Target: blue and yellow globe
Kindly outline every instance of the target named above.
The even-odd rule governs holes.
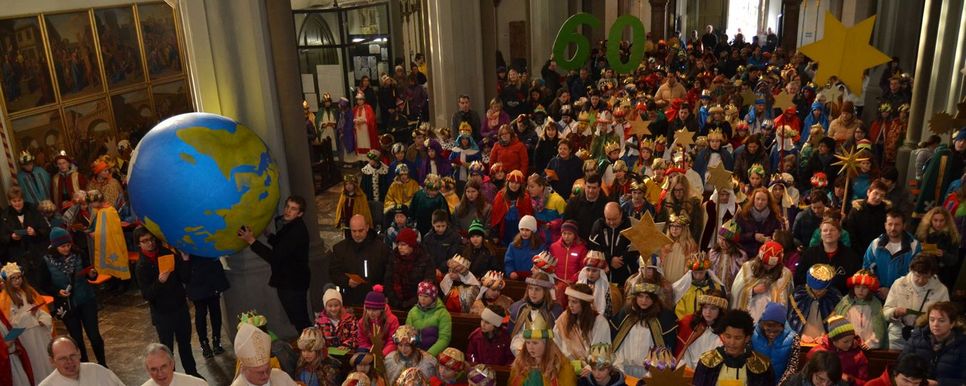
[[[132,155],[128,173],[130,203],[134,212],[148,230],[174,247],[197,256],[213,258],[234,253],[247,246],[237,235],[238,228],[248,225],[256,235],[262,232],[274,216],[279,199],[278,170],[264,142],[250,129],[226,117],[207,113],[188,113],[171,117],[161,122],[148,132],[139,143]]]

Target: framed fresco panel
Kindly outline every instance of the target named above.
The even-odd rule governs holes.
[[[194,111],[189,95],[187,84],[183,79],[171,82],[157,85],[152,87],[153,98],[155,103],[155,109],[159,120],[163,120],[169,117],[180,114]]]
[[[182,66],[177,33],[173,13],[173,9],[164,3],[138,5],[138,15],[140,23],[148,70],[152,80],[168,76],[176,75],[182,73]]]
[[[0,87],[3,91],[4,101],[8,113],[15,113],[19,111],[42,106],[55,102],[55,97],[51,80],[49,63],[45,52],[41,29],[38,16],[0,20]]]
[[[107,100],[102,98],[64,108],[64,124],[66,131],[71,139],[72,153],[79,165],[89,165],[94,159],[109,138],[117,137],[113,126]]]
[[[54,156],[61,150],[65,149],[68,142],[64,136],[63,125],[59,110],[52,110],[12,120],[10,126],[16,145],[16,154],[27,149],[36,158],[35,164],[50,168]]]
[[[140,45],[138,40],[133,10],[130,6],[116,8],[98,9],[94,10],[96,27],[100,46],[100,52],[109,88],[114,88],[134,83],[143,82],[144,78],[141,63]]]
[[[70,13],[45,15],[46,30],[58,85],[62,100],[70,99],[81,96],[103,91],[103,85],[99,68],[93,31],[88,10]]]
[[[142,89],[111,96],[111,103],[115,120],[118,130],[118,137],[124,139],[139,138],[157,123],[158,119],[148,95],[147,90]]]

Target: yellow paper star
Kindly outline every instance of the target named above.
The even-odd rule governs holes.
[[[848,176],[853,177],[857,175],[857,162],[862,161],[869,160],[865,157],[858,157],[858,152],[853,148],[850,150],[845,150],[843,155],[835,154],[835,156],[839,161],[834,162],[832,166],[841,166],[839,173],[840,175],[844,172],[848,172]]]
[[[843,95],[843,92],[837,87],[827,87],[823,89],[817,94],[825,97],[825,103],[839,103],[840,99]]]
[[[621,231],[621,235],[629,240],[631,245],[643,255],[648,256],[656,250],[672,242],[670,238],[660,231],[654,222],[649,212],[645,212],[640,221],[631,218],[632,227]]]
[[[711,185],[720,190],[728,189],[732,188],[732,173],[724,168],[723,163],[720,163],[715,166],[708,169],[707,184]]]
[[[757,95],[752,91],[746,88],[740,93],[740,98],[741,96],[742,100],[743,105],[753,105],[756,99],[757,99]]]
[[[794,107],[796,106],[793,101],[793,96],[783,91],[774,97],[773,107],[779,108],[783,111],[790,107]]]
[[[649,128],[651,121],[642,118],[638,118],[638,119],[630,121],[630,125],[629,132],[630,135],[642,135],[647,136],[652,134]]]
[[[890,57],[869,44],[875,21],[875,15],[862,21],[850,28],[846,27],[828,11],[825,16],[825,27],[823,33],[823,39],[800,48],[798,50],[820,64],[814,79],[816,83],[822,84],[834,75],[847,85],[852,93],[856,95],[862,95],[862,74],[864,70],[891,61]]]
[[[694,138],[694,133],[689,131],[686,129],[682,129],[675,132],[674,136],[674,140],[677,145],[687,148],[694,143],[693,136]]]

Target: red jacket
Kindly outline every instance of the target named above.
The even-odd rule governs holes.
[[[398,319],[392,312],[387,304],[384,310],[386,320],[382,327],[383,331],[383,355],[387,355],[396,350],[396,346],[392,337],[396,330],[400,324]],[[372,337],[372,327],[367,325],[364,317],[358,319],[358,323],[356,343],[358,349],[369,349],[373,346]]]
[[[559,238],[556,242],[552,243],[549,249],[550,254],[557,259],[557,265],[556,272],[557,276],[565,280],[572,282],[576,281],[579,273],[583,267],[583,261],[588,251],[585,243],[579,240],[575,240],[575,245],[568,247],[564,245],[562,238]]]
[[[502,163],[503,167],[507,174],[514,170],[520,170],[526,176],[528,176],[529,158],[527,148],[522,142],[514,137],[506,147],[498,142],[494,145],[490,155],[490,163]]]
[[[853,385],[859,386],[863,386],[869,378],[868,369],[868,360],[861,348],[862,342],[859,337],[855,337],[853,345],[848,351],[839,351],[829,340],[826,334],[820,340],[819,344],[811,349],[806,356],[809,361],[817,351],[827,351],[835,353],[839,358],[841,364],[843,375],[848,375]]]
[[[888,366],[883,372],[881,376],[877,378],[871,380],[865,383],[865,386],[894,386],[893,382],[891,378],[889,368],[888,370]]]

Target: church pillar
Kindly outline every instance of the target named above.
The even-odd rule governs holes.
[[[907,127],[905,142],[898,152],[897,157],[897,167],[900,173],[900,181],[905,181],[915,173],[907,173],[915,165],[912,165],[911,152],[922,137],[922,126],[927,114],[926,107],[930,86],[930,77],[936,53],[936,38],[940,21],[940,13],[942,6],[942,0],[926,0],[924,15],[920,34],[918,55],[916,63],[909,120]]]
[[[180,1],[178,5],[183,24],[194,97],[199,111],[215,113],[235,119],[253,130],[265,141],[279,168],[280,193],[283,199],[291,194],[304,196],[308,203],[304,216],[312,240],[310,262],[313,267],[313,282],[320,283],[325,280],[318,268],[322,266],[313,183],[305,135],[296,55],[294,29],[289,2],[264,2],[256,0],[204,0],[200,1]],[[298,337],[280,305],[275,290],[267,285],[271,271],[268,264],[246,249],[227,258],[230,269],[227,273],[232,287],[224,293],[225,324],[230,338],[234,333],[238,313],[253,309],[265,315],[269,321],[269,328],[284,340]]]
[[[483,41],[481,33],[481,0],[458,2],[447,0],[427,0],[428,38],[427,42],[430,74],[429,86],[433,97],[434,111],[431,121],[436,126],[449,127],[451,115],[456,110],[458,95],[463,94],[469,95],[473,104],[473,108],[480,109],[484,103],[484,82],[481,76],[485,71],[495,72],[495,67],[483,67]],[[486,110],[477,110],[482,117]]]
[[[561,25],[569,17],[567,8],[560,5],[558,0],[529,0],[530,28],[530,44],[531,54],[530,67],[531,79],[539,78],[542,67],[551,55],[554,42]]]
[[[801,0],[782,0],[782,18],[780,34],[781,46],[788,52],[792,52],[797,48],[799,21],[801,6]]]
[[[656,42],[667,37],[667,12],[668,0],[648,0],[651,7],[651,23],[652,41]]]

